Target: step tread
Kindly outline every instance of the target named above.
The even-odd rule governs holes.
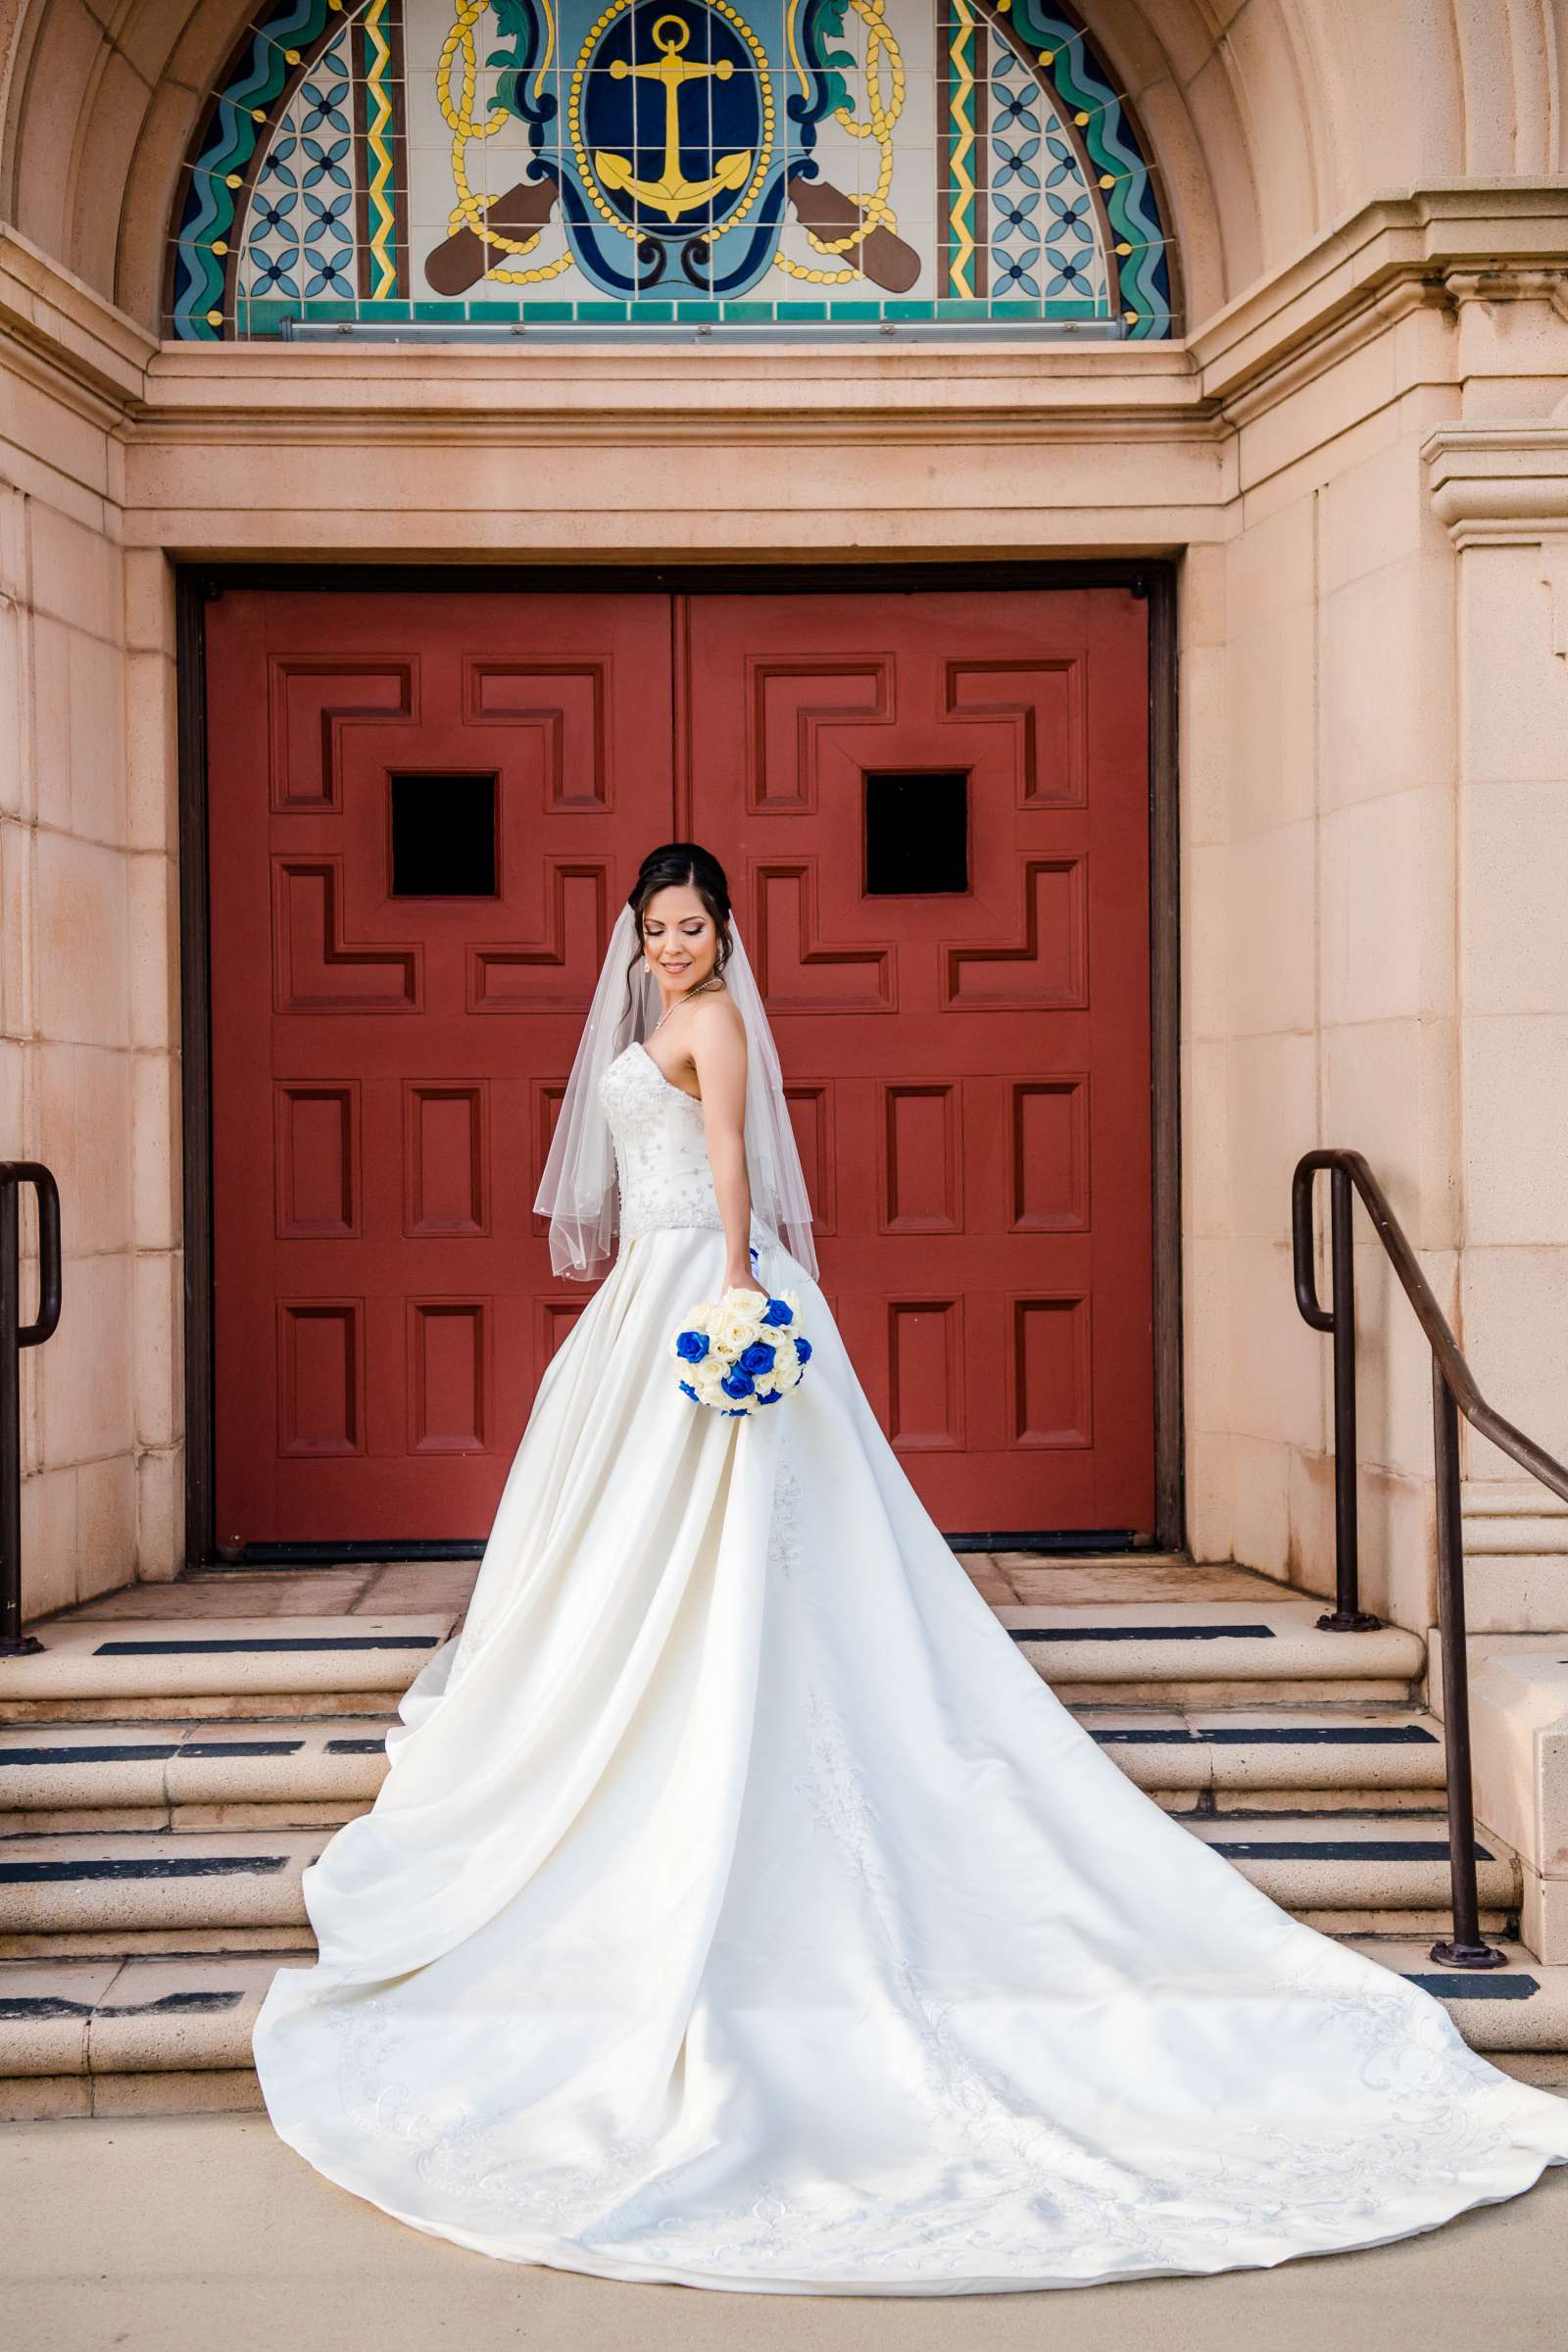
[[[247,2068],[255,2017],[277,1967],[310,1965],[310,1954],[260,1954],[0,1963],[0,2077]],[[1490,2050],[1568,2051],[1568,1967],[1545,1967],[1518,1942],[1505,1942],[1507,1966],[1496,1973],[1472,1976],[1437,1967],[1425,1942],[1348,1935],[1346,1946],[1417,1983],[1440,1998],[1475,2047]]]
[[[167,1697],[173,1707],[184,1694],[354,1690],[400,1692],[449,1634],[455,1619],[450,1611],[377,1617],[322,1617],[79,1619],[53,1622],[43,1629],[43,1651],[0,1660],[0,1701],[32,1703],[52,1700]]]
[[[1318,1600],[1266,1598],[1251,1602],[1241,1600],[1139,1601],[1043,1605],[994,1603],[995,1615],[1051,1680],[1212,1680],[1239,1677],[1259,1682],[1317,1679],[1352,1685],[1359,1680],[1415,1679],[1426,1667],[1426,1645],[1418,1635],[1393,1625],[1354,1635],[1329,1633],[1316,1624],[1324,1606]]]

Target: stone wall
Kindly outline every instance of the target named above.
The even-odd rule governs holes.
[[[176,968],[168,566],[162,556],[126,558],[121,544],[120,451],[96,396],[50,375],[20,341],[7,337],[0,390],[0,1154],[43,1160],[57,1175],[63,1202],[64,1312],[54,1340],[24,1357],[24,1544],[26,1607],[37,1612],[143,1576],[170,1576],[181,1559],[179,1252]],[[11,253],[0,275],[0,304],[13,330],[39,325],[36,258]],[[24,1312],[34,1294],[36,1239],[28,1195]]]

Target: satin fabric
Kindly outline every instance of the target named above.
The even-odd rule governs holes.
[[[1568,2107],[1474,2055],[1427,1993],[1295,1922],[1128,1783],[1016,1651],[926,1515],[871,1413],[818,1286],[774,1239],[764,1240],[763,1279],[797,1293],[814,1355],[800,1389],[755,1419],[724,1419],[681,1396],[667,1341],[688,1308],[721,1287],[723,1234],[693,1222],[630,1238],[545,1376],[501,1502],[463,1637],[439,1650],[406,1695],[376,1807],[339,1832],[304,1882],[320,1963],[278,1973],[258,2019],[255,2058],[276,2131],[326,2177],[415,2227],[491,2255],[612,2277],[768,2292],[920,2294],[1043,2287],[1244,2267],[1394,2239],[1522,2190],[1568,2152]]]

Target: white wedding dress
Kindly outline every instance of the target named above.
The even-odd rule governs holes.
[[[546,1372],[500,1505],[465,1629],[421,1672],[387,1741],[393,1765],[374,1810],[339,1832],[304,1883],[320,1964],[277,1974],[255,2029],[259,2074],[276,2131],[325,2176],[414,2227],[495,2256],[618,2278],[764,2292],[924,2294],[1047,2287],[1257,2265],[1394,2239],[1523,2190],[1568,2152],[1568,2107],[1473,2055],[1436,1999],[1293,1920],[1132,1786],[1020,1657],[920,1504],[871,1413],[816,1284],[764,1225],[754,1229],[763,1280],[796,1291],[814,1354],[799,1390],[755,1418],[723,1418],[683,1396],[667,1343],[691,1306],[720,1290],[726,1254],[699,1107],[633,1044],[603,1078],[621,1186],[620,1254]]]

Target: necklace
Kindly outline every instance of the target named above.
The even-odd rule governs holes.
[[[656,1034],[678,1005],[685,1003],[691,997],[720,984],[716,973],[686,992],[672,1003],[660,1017],[649,1034]]]

